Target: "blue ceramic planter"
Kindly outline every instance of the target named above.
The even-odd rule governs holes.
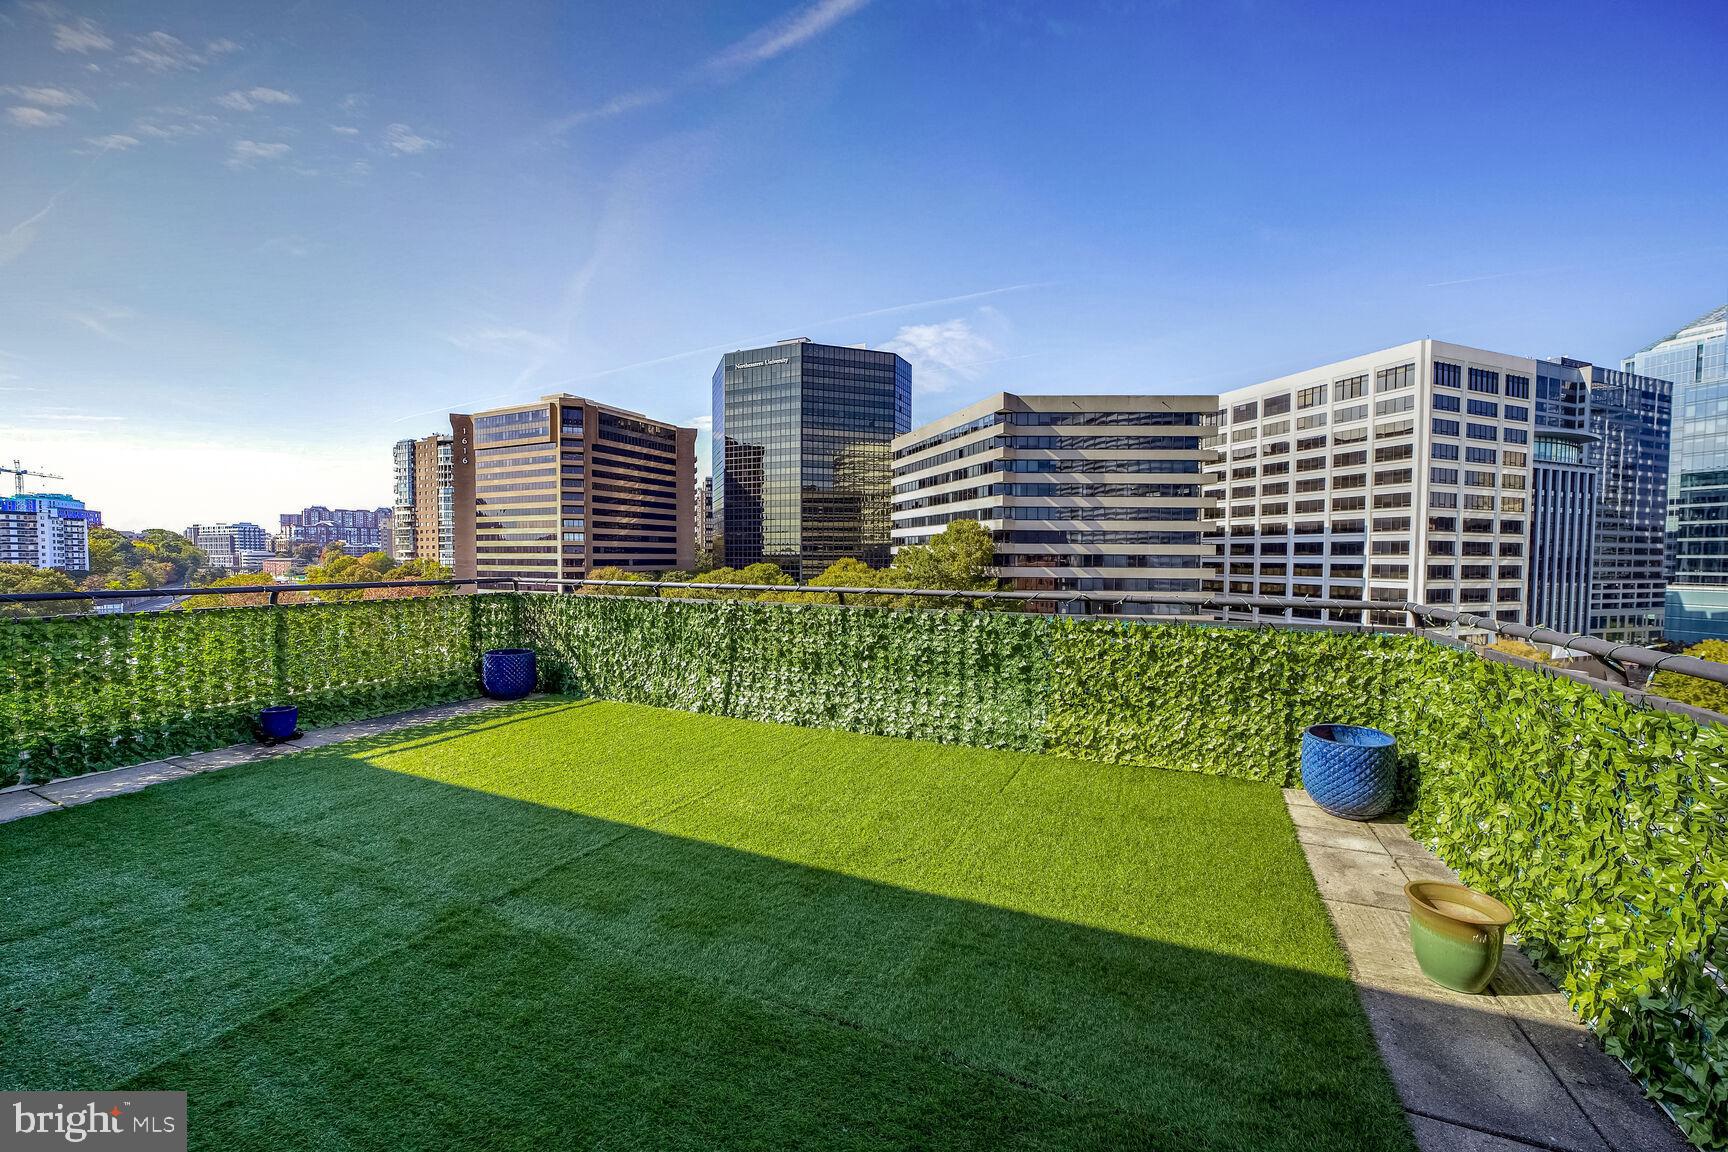
[[[534,690],[537,680],[537,666],[535,652],[529,649],[515,648],[486,651],[483,656],[481,674],[483,690],[488,697],[501,700],[512,700],[524,698]]]
[[[297,706],[273,706],[260,710],[258,717],[261,730],[267,739],[281,741],[289,739],[297,729]]]
[[[1321,724],[1307,728],[1302,736],[1301,769],[1303,787],[1320,807],[1338,817],[1361,820],[1371,819],[1387,812],[1395,801],[1397,785],[1396,742],[1391,735],[1369,727]]]

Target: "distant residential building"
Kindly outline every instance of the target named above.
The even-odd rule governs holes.
[[[100,514],[67,494],[39,493],[0,498],[0,563],[20,564],[71,571],[86,571],[89,567],[88,533],[91,527],[100,526]]]
[[[851,557],[878,567],[890,562],[892,545],[890,441],[911,429],[911,367],[899,355],[858,346],[840,347],[796,339],[724,355],[712,376],[712,465],[714,512],[724,563],[735,568],[762,561],[774,562],[796,578],[812,579],[835,560]]]
[[[698,549],[709,547],[714,535],[713,485],[712,476],[705,476],[698,482],[695,495],[694,524]]]
[[[239,522],[189,526],[183,534],[196,547],[205,553],[211,566],[237,572],[261,570],[263,560],[272,554],[269,536],[265,529],[255,523]]]
[[[283,576],[290,575],[294,570],[296,562],[292,557],[274,555],[262,560],[260,572],[273,576]]]
[[[1203,512],[1213,504],[1202,492],[1217,399],[1211,396],[1071,396],[998,394],[893,439],[892,534],[895,547],[925,543],[956,519],[975,519],[994,534],[997,573],[1014,589],[1107,592],[1198,592],[1213,545],[1203,539]],[[1158,614],[1193,610],[1141,603],[1122,607],[1127,614]]]
[[[1371,624],[1407,624],[1401,611],[1372,611],[1376,603],[1414,602],[1451,606],[1506,622],[1523,622],[1526,614],[1526,566],[1529,561],[1533,359],[1422,339],[1223,394],[1216,445],[1224,456],[1213,468],[1209,493],[1218,501],[1213,538],[1221,550],[1205,588],[1236,593],[1362,600]],[[1324,614],[1332,619],[1359,621],[1362,611],[1338,609]],[[1293,609],[1291,617],[1319,619],[1320,609]]]
[[[429,560],[453,568],[455,561],[455,507],[453,465],[453,440],[449,434],[436,434],[422,438],[400,440],[394,447],[394,529],[390,544],[391,555],[396,561]]]
[[[1622,365],[1627,371],[1672,382],[1672,432],[1666,518],[1668,584],[1664,624],[1665,638],[1680,644],[1728,637],[1728,304],[1715,309],[1628,357]]]
[[[385,531],[392,514],[389,508],[361,509],[345,509],[320,506],[307,506],[300,513],[281,514],[279,541],[286,549],[300,543],[314,543],[323,548],[335,543],[342,544],[345,552],[358,556],[387,549],[389,542]]]
[[[695,431],[571,395],[551,395],[536,402],[451,417],[453,441],[454,567],[457,577],[511,577],[530,582],[581,578],[594,568],[613,566],[647,572],[689,569],[694,563]]]

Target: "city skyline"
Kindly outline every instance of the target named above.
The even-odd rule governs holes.
[[[0,382],[2,445],[126,528],[266,518],[309,498],[362,507],[390,502],[389,444],[441,430],[446,415],[568,389],[687,426],[707,423],[707,369],[719,353],[796,335],[898,351],[914,365],[916,425],[995,392],[1211,394],[1409,339],[1412,333],[1542,357],[1564,352],[1611,365],[1728,297],[1728,240],[1717,194],[1728,142],[1698,131],[1684,166],[1641,166],[1636,182],[1556,174],[1566,157],[1608,156],[1658,122],[1675,132],[1703,123],[1728,87],[1709,53],[1728,17],[1713,4],[1642,10],[1541,6],[1472,16],[1368,9],[1318,30],[1295,9],[1134,11],[1072,5],[1055,21],[1021,6],[910,8],[883,0],[618,13],[524,6],[419,25],[409,13],[361,4],[336,21],[204,4],[0,6],[0,141],[18,169],[0,196]],[[1607,42],[1625,59],[1663,59],[1661,76],[1625,85],[1542,85],[1530,57],[1590,61]],[[764,250],[801,243],[809,258],[739,282]],[[1424,84],[1435,66],[1528,84]],[[1387,87],[1337,83],[1375,60],[1401,80]],[[794,155],[805,179],[761,179]]]

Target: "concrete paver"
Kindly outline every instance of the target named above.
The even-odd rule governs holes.
[[[1327,814],[1299,789],[1285,789],[1288,811],[1351,966],[1351,973],[1384,1060],[1423,1151],[1506,1152],[1530,1148],[1582,1152],[1683,1152],[1691,1146],[1618,1061],[1605,1054],[1556,989],[1509,943],[1487,992],[1473,997],[1433,985],[1421,972],[1409,943],[1409,912],[1401,887],[1407,879],[1457,877],[1398,820],[1346,821]]]

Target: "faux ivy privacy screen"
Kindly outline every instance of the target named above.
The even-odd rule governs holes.
[[[485,647],[513,641],[521,614],[514,597],[418,598],[315,605],[0,621],[0,786],[45,780],[212,748],[253,738],[252,717],[263,705],[296,704],[305,725],[327,724],[474,696],[478,689],[476,654]]]
[[[473,695],[480,651],[519,642],[538,650],[544,688],[702,712],[998,748],[1039,750],[1121,766],[1175,768],[1294,785],[1301,729],[1314,722],[1368,723],[1396,734],[1410,778],[1411,823],[1468,882],[1509,902],[1525,949],[1552,975],[1610,1051],[1626,1060],[1701,1145],[1728,1146],[1728,999],[1717,977],[1728,898],[1728,729],[1653,710],[1540,671],[1492,662],[1415,637],[1117,622],[1018,614],[635,598],[499,595],[0,623],[0,783],[49,778],[246,739],[250,714],[266,702],[300,703],[307,723],[325,723]]]

